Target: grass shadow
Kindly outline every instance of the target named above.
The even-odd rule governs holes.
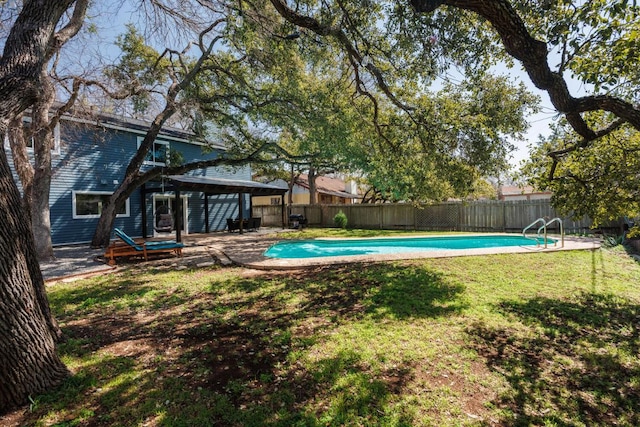
[[[352,320],[368,319],[374,324],[379,321],[448,316],[464,309],[463,287],[428,269],[416,265],[374,264],[295,272],[261,274],[254,277],[241,276],[239,270],[207,272],[199,271],[166,272],[154,271],[117,274],[72,284],[60,284],[50,290],[50,299],[65,335],[58,351],[75,373],[63,387],[39,398],[40,405],[24,417],[23,424],[42,422],[61,425],[241,425],[245,426],[336,425],[347,423],[411,425],[411,417],[393,406],[405,383],[411,379],[412,369],[382,367],[382,372],[371,369],[355,352],[346,350],[328,351],[302,364],[299,356],[329,335],[334,330]]]
[[[473,348],[484,358],[492,369],[502,374],[511,387],[495,405],[510,409],[511,417],[504,422],[511,425],[640,425],[640,362],[637,357],[640,346],[640,305],[612,295],[585,293],[570,301],[544,298],[536,298],[523,302],[504,302],[498,309],[507,316],[526,325],[530,329],[527,333],[517,330],[476,325],[468,330],[473,342]]]

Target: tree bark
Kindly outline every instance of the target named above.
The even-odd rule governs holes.
[[[50,123],[49,112],[55,98],[55,92],[46,72],[43,72],[41,78],[42,84],[39,90],[36,103],[33,109],[32,120],[32,126],[34,138],[34,173],[30,208],[31,212],[32,230],[36,247],[37,258],[42,261],[54,259],[51,233],[50,208],[49,204],[52,169],[52,161],[51,154],[54,144],[54,131],[55,123]]]
[[[54,334],[49,307],[44,290],[44,283],[34,249],[34,244],[29,222],[25,220],[18,190],[12,179],[5,153],[0,150],[0,363],[0,413],[24,403],[28,396],[43,392],[59,384],[69,373],[56,353]]]
[[[55,339],[58,329],[53,321],[45,292],[44,281],[38,265],[28,214],[23,208],[18,189],[13,179],[4,150],[0,150],[0,414],[26,402],[29,396],[46,391],[57,385],[69,374],[56,353]],[[45,0],[28,0],[23,3],[22,9],[5,42],[3,55],[0,59],[0,134],[5,135],[10,121],[33,103],[37,95],[40,78],[46,63],[45,59],[57,25],[62,15],[74,2],[70,0],[49,1]]]
[[[25,135],[25,131],[23,123],[23,115],[19,113],[10,123],[8,133],[8,137],[13,158],[14,168],[22,185],[23,195],[23,205],[26,213],[31,211],[31,202],[32,188],[34,176],[34,169],[29,159]]]
[[[316,169],[312,167],[309,170],[308,176],[308,180],[310,197],[310,205],[314,205],[318,204],[317,197],[316,176],[317,178]]]

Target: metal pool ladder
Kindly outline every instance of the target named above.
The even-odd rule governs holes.
[[[547,232],[547,227],[555,222],[558,222],[560,226],[561,242],[561,247],[564,247],[564,232],[563,223],[559,216],[548,221],[543,218],[538,218],[533,222],[523,229],[523,237],[528,239],[535,240],[538,247],[540,244],[538,239],[542,238],[544,243],[544,247],[546,250],[548,241]],[[527,230],[539,223],[543,223],[537,230],[537,237],[530,237],[526,235]],[[543,236],[541,236],[541,231],[543,231]],[[556,242],[554,245],[558,244]]]

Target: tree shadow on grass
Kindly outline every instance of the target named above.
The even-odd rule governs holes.
[[[351,318],[365,313],[373,318],[392,316],[399,319],[412,318],[431,318],[456,314],[468,306],[462,298],[465,287],[458,283],[451,283],[441,274],[413,264],[400,265],[392,264],[353,264],[349,266],[321,268],[310,271],[296,273],[284,279],[286,291],[298,293],[302,301],[299,312],[304,315],[312,313]]]
[[[504,422],[511,425],[640,425],[640,360],[638,356],[640,348],[640,305],[612,295],[585,293],[571,301],[537,298],[524,302],[505,302],[498,308],[506,315],[530,327],[530,333],[508,329],[476,325],[468,330],[476,351],[487,360],[490,367],[503,375],[511,387],[496,404],[510,409],[514,417]]]
[[[303,365],[294,362],[299,355],[323,339],[323,333],[352,320],[429,318],[452,315],[464,308],[463,286],[448,282],[445,277],[414,265],[374,264],[261,275],[254,277],[212,276],[210,283],[193,291],[180,285],[153,285],[153,274],[113,276],[73,288],[62,288],[51,295],[52,305],[57,310],[66,337],[59,350],[65,359],[74,361],[74,374],[62,388],[42,397],[41,407],[26,417],[24,424],[56,414],[64,425],[115,425],[151,423],[157,425],[323,425],[391,423],[397,425],[411,425],[410,417],[399,413],[389,413],[387,402],[393,401],[413,374],[411,368],[375,371],[351,351],[330,351]],[[158,271],[158,280],[168,280]]]

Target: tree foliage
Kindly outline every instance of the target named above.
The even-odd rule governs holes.
[[[331,2],[270,0],[280,14],[288,21],[317,34],[335,39],[347,54],[363,85],[374,81],[377,93],[382,93],[396,106],[415,119],[416,113],[405,97],[406,91],[388,82],[405,81],[397,78],[393,55],[384,49],[370,49],[370,45],[385,46],[379,39],[385,28],[388,40],[401,40],[401,55],[436,55],[442,70],[455,65],[475,74],[493,59],[517,60],[524,68],[535,86],[547,92],[551,102],[571,129],[562,148],[546,146],[549,162],[547,170],[549,181],[554,180],[561,163],[570,160],[568,155],[578,156],[588,147],[599,144],[624,123],[636,130],[640,130],[640,109],[636,106],[638,75],[632,60],[638,48],[638,5],[626,0],[603,0],[588,2],[564,0],[534,3],[526,0],[491,0],[487,1],[439,0],[337,1]],[[593,94],[577,98],[571,94],[564,76],[567,71],[583,82],[593,85]],[[437,67],[425,67],[412,75],[426,81]],[[427,43],[438,40],[444,47],[436,52]],[[373,16],[373,24],[361,26],[364,16]],[[600,116],[602,120],[592,120],[590,112]],[[549,64],[557,56],[558,64]],[[352,14],[363,17],[353,20]],[[415,61],[424,66],[425,62]]]
[[[293,153],[308,155],[309,166],[321,171],[323,164],[338,170],[361,176],[385,193],[387,199],[416,201],[439,200],[466,194],[476,176],[497,173],[505,169],[511,145],[508,140],[519,135],[526,129],[525,114],[533,110],[537,99],[503,78],[493,77],[486,72],[490,61],[471,57],[459,47],[459,41],[476,39],[477,49],[491,49],[492,43],[481,23],[473,19],[453,19],[460,25],[452,31],[444,31],[441,22],[451,18],[439,14],[429,21],[416,22],[405,18],[402,9],[383,2],[341,2],[337,4],[297,2],[298,10],[317,11],[323,24],[300,29],[299,36],[285,44],[280,39],[274,57],[283,59],[268,70],[273,79],[262,83],[262,88],[276,100],[287,99],[287,103],[266,103],[251,116],[251,123],[260,123],[272,132],[275,139]],[[452,63],[466,70],[476,81],[459,84],[444,82],[436,93],[427,89]],[[283,35],[293,30],[266,8],[249,2],[243,2],[247,9],[268,16],[272,28],[281,22],[279,30]],[[334,37],[320,38],[328,34]]]
[[[534,186],[553,191],[553,203],[563,214],[572,214],[577,217],[588,216],[598,225],[623,217],[640,217],[640,133],[628,126],[623,126],[585,147],[569,151],[564,155],[561,163],[555,164],[546,153],[575,145],[576,137],[565,121],[555,128],[553,134],[532,147],[530,160],[524,166],[523,173]],[[605,121],[604,117],[594,117],[593,121]],[[549,175],[551,168],[554,168],[553,176]]]

